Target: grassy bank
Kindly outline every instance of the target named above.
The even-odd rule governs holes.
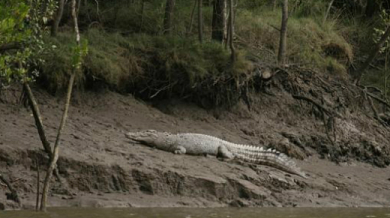
[[[83,73],[76,77],[79,88],[98,88],[105,87],[124,93],[131,93],[145,99],[177,97],[184,98],[206,105],[234,104],[242,95],[245,88],[253,82],[253,60],[257,64],[270,65],[275,64],[279,40],[279,28],[281,20],[280,10],[273,10],[265,4],[256,4],[250,1],[245,1],[238,6],[235,22],[235,43],[239,50],[236,63],[230,64],[230,51],[221,44],[210,40],[212,6],[204,5],[204,31],[206,42],[201,45],[197,40],[196,15],[193,26],[189,27],[193,5],[185,1],[178,1],[176,5],[173,35],[169,36],[162,36],[162,28],[164,5],[161,1],[152,0],[146,2],[141,17],[141,4],[129,4],[125,1],[120,4],[107,2],[102,3],[99,13],[89,4],[80,10],[80,21],[83,32],[82,38],[88,40],[89,52],[85,60]],[[291,65],[299,65],[316,69],[323,73],[327,73],[346,79],[348,69],[353,61],[354,53],[350,41],[345,33],[346,28],[331,17],[326,21],[323,20],[323,9],[327,4],[319,5],[309,13],[304,9],[314,5],[307,4],[291,10],[288,27],[288,43],[287,56]],[[64,27],[62,31],[56,38],[47,37],[46,42],[55,45],[56,49],[41,56],[46,62],[39,67],[41,73],[39,81],[44,82],[48,89],[54,92],[64,89],[67,83],[68,73],[71,69],[71,53],[70,46],[73,42],[72,33]]]

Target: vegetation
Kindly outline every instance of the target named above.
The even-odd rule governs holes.
[[[5,54],[0,58],[0,88],[3,88],[4,84],[8,84],[14,81],[23,83],[24,93],[27,97],[43,147],[49,159],[50,164],[47,170],[45,181],[42,194],[42,198],[40,210],[46,211],[47,198],[49,190],[49,185],[54,172],[59,179],[56,163],[57,159],[58,161],[60,137],[66,122],[75,75],[80,72],[82,61],[87,51],[86,46],[81,46],[76,9],[76,0],[72,0],[72,16],[74,20],[74,29],[76,33],[76,46],[71,47],[73,53],[69,55],[72,67],[63,115],[58,130],[53,151],[46,137],[44,127],[38,105],[28,83],[34,78],[32,74],[27,74],[31,63],[35,65],[45,62],[42,59],[35,57],[47,50],[42,40],[42,33],[45,29],[43,26],[46,19],[46,14],[51,1],[42,1],[38,0],[29,2],[9,0],[1,2],[0,12],[4,15],[0,17],[0,51]],[[4,177],[0,173],[0,179],[6,183],[11,193],[9,198],[20,204],[20,200],[16,192]],[[37,208],[38,210],[39,196],[39,191],[37,191]],[[39,181],[38,186],[37,190],[39,190]],[[36,72],[35,69],[32,73]]]
[[[160,98],[172,96],[181,97],[191,95],[193,99],[200,98],[191,94],[200,91],[190,89],[201,80],[212,80],[211,76],[224,75],[238,75],[251,69],[251,63],[245,59],[249,56],[254,57],[263,63],[276,64],[279,47],[280,25],[282,18],[281,10],[273,10],[273,1],[260,0],[256,1],[243,0],[235,3],[234,34],[234,43],[238,50],[239,62],[233,65],[226,59],[228,51],[218,41],[226,41],[227,35],[221,36],[220,28],[226,28],[217,20],[219,29],[213,30],[213,24],[215,18],[214,9],[227,21],[228,17],[228,2],[217,1],[219,7],[214,7],[210,1],[204,1],[201,7],[187,0],[173,1],[144,0],[130,1],[80,1],[78,11],[82,34],[90,43],[90,50],[83,67],[83,72],[75,76],[78,88],[96,88],[105,87],[122,92],[130,92],[145,98]],[[362,60],[374,43],[371,32],[375,28],[379,34],[387,25],[377,21],[384,19],[380,9],[386,9],[386,5],[377,4],[372,10],[369,18],[363,17],[368,12],[364,6],[357,3],[334,1],[331,6],[327,0],[305,1],[289,0],[289,16],[287,40],[286,63],[318,69],[319,72],[328,73],[347,79],[352,66],[360,65],[354,60]],[[23,59],[33,52],[35,61],[28,60],[34,67],[28,67],[30,77],[39,74],[38,82],[53,92],[65,90],[71,67],[70,53],[75,42],[70,38],[71,20],[69,8],[65,6],[59,27],[59,32],[56,37],[44,36],[46,50],[31,51],[32,45],[23,50],[1,58],[2,66],[16,66],[9,58]],[[8,19],[16,19],[15,25],[24,25],[28,9],[22,5],[14,9],[18,11],[17,16],[10,11],[0,14]],[[52,26],[56,27],[62,1],[36,1],[37,5],[47,2],[51,5],[57,5],[57,9],[48,11],[42,19],[47,20],[53,19]],[[137,84],[149,83],[151,80],[155,81],[150,88],[140,93]],[[10,80],[10,69],[2,71],[2,84]],[[199,19],[203,28],[197,28],[200,22],[193,22],[200,8],[203,19]],[[376,81],[377,75],[364,76],[363,83]],[[16,42],[24,41],[34,31],[28,30]],[[166,78],[177,78],[170,84],[164,82]],[[216,42],[211,42],[213,31],[217,33]],[[203,46],[198,43],[197,38],[206,42]],[[198,35],[199,30],[203,30],[202,36]],[[189,84],[185,89],[180,84]],[[9,43],[3,39],[0,44]],[[211,101],[219,99],[213,97]],[[154,76],[158,72],[159,77]]]
[[[61,132],[64,128],[74,81],[80,89],[99,89],[106,88],[123,93],[131,93],[143,99],[179,98],[194,102],[204,107],[232,106],[241,98],[247,99],[248,90],[256,87],[259,66],[277,69],[298,65],[352,82],[352,77],[358,86],[363,85],[375,86],[385,93],[385,99],[378,99],[386,105],[389,89],[388,80],[390,21],[389,17],[390,7],[387,1],[335,1],[315,0],[311,1],[291,0],[278,1],[260,0],[206,0],[131,0],[108,1],[20,0],[0,0],[0,91],[12,83],[22,83],[30,104],[41,141],[50,163],[46,177],[42,197],[41,209],[45,210],[46,200],[52,175],[55,171]],[[62,119],[53,149],[47,139],[37,103],[29,86],[35,80],[43,87],[54,93],[67,89],[66,102]],[[372,101],[371,106],[375,112],[375,118],[381,121]],[[314,100],[297,96],[310,102]],[[81,42],[80,37],[87,41]],[[80,22],[81,34],[78,27]]]

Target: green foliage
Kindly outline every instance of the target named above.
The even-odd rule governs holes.
[[[81,69],[83,60],[86,55],[87,55],[88,51],[88,42],[87,40],[83,40],[81,44],[74,47],[73,46],[72,62],[72,66],[73,70],[77,71]]]
[[[80,25],[85,28],[98,27],[109,32],[119,32],[123,34],[142,33],[154,35],[161,34],[163,30],[163,22],[165,6],[166,1],[156,0],[145,0],[144,3],[143,16],[141,12],[142,7],[141,0],[132,2],[123,0],[117,1],[101,1],[99,4],[99,11],[93,0],[80,9]],[[192,9],[194,5],[194,1],[176,1],[173,22],[173,31],[174,35],[185,36],[189,28]],[[208,36],[211,32],[212,14],[212,6],[204,5],[203,9],[204,21],[204,34]],[[192,29],[192,33],[196,33],[197,27],[197,11],[196,10]]]
[[[353,59],[352,47],[340,33],[332,21],[322,22],[322,19],[318,20],[311,18],[296,16],[292,14],[289,19],[288,26],[287,56],[290,63],[304,65],[316,68],[326,73],[331,68],[333,73],[346,75],[346,69]],[[279,44],[279,33],[278,29],[281,22],[281,15],[279,11],[261,10],[247,11],[243,10],[237,13],[236,24],[236,33],[244,46],[259,57],[264,63],[275,63]]]
[[[165,5],[165,1],[153,0],[144,1],[143,16],[141,16],[142,1],[120,1],[99,1],[99,7],[92,1],[81,7],[80,18],[81,28],[85,30],[83,37],[89,41],[88,52],[84,59],[83,72],[77,75],[76,81],[80,86],[97,87],[105,86],[121,92],[131,92],[146,99],[153,98],[162,98],[171,96],[191,98],[198,102],[203,98],[208,99],[208,104],[217,105],[224,101],[234,102],[241,94],[240,85],[250,82],[251,64],[243,57],[248,54],[242,50],[249,51],[266,64],[275,64],[279,41],[279,28],[281,20],[280,10],[270,11],[271,6],[268,0],[253,1],[245,0],[237,2],[235,25],[236,35],[235,42],[240,51],[237,57],[238,61],[232,66],[230,62],[230,52],[220,44],[210,42],[212,17],[212,5],[203,4],[205,44],[201,45],[197,41],[197,15],[195,10],[192,32],[188,33],[194,1],[175,1],[173,37],[161,36]],[[321,71],[344,77],[353,57],[353,50],[346,38],[351,31],[347,30],[331,17],[323,23],[323,17],[329,2],[320,0],[306,1],[290,0],[290,15],[288,27],[288,53],[289,63],[303,65],[316,68]],[[75,46],[70,33],[64,32],[56,38],[48,38],[45,42],[55,44],[57,48],[40,56],[46,63],[39,65],[42,70],[41,80],[53,91],[65,88],[69,73],[75,65],[72,59],[74,52],[70,48]],[[361,24],[357,24],[353,31]]]
[[[0,1],[0,45],[7,45],[13,43],[21,43],[28,39],[31,35],[31,31],[26,24],[25,20],[27,17],[29,10],[29,8],[25,2],[13,0],[14,1]],[[0,55],[0,88],[6,84],[10,83],[12,79],[19,78],[24,75],[26,71],[21,69],[18,69],[17,64],[19,63],[23,63],[31,53],[31,50],[27,49],[23,49],[25,50],[10,53],[6,51],[4,55]]]
[[[88,40],[88,53],[83,64],[84,73],[77,76],[77,84],[93,84],[98,87],[103,84],[117,91],[126,92],[130,91],[144,98],[149,98],[157,93],[159,98],[171,96],[181,96],[188,95],[198,99],[207,92],[206,99],[210,100],[207,104],[216,104],[216,95],[222,94],[222,84],[232,84],[225,87],[233,90],[237,85],[234,81],[242,80],[251,69],[251,65],[240,52],[233,67],[230,63],[230,52],[217,43],[206,43],[201,46],[197,41],[176,37],[153,36],[142,34],[137,34],[130,37],[124,37],[118,34],[109,34],[95,30],[91,30],[82,36]],[[56,45],[56,49],[41,56],[47,61],[41,66],[42,72],[42,78],[52,91],[65,88],[68,74],[72,69],[71,48],[74,44],[71,34],[64,33],[55,38],[47,38],[48,42]],[[208,92],[216,87],[221,88],[211,96]],[[201,90],[207,86],[208,89]],[[219,99],[224,99],[220,95]]]
[[[390,23],[390,14],[385,11],[387,10],[382,10],[381,12],[379,22],[380,20],[378,27],[376,27],[374,28],[373,39],[373,43],[378,43],[388,27]],[[388,38],[385,42],[385,43],[381,49],[380,48],[380,53],[382,53],[389,49],[390,44],[389,43],[390,40]]]
[[[16,45],[16,49],[5,50],[0,56],[0,88],[14,81],[29,80],[34,79],[35,72],[27,76],[28,68],[31,63],[36,63],[42,60],[40,60],[33,57],[46,49],[48,45],[45,45],[42,40],[42,25],[53,12],[54,6],[53,8],[54,1],[50,0],[47,2],[47,6],[43,12],[40,6],[43,2],[43,0],[5,0],[0,2],[0,46],[7,45]]]

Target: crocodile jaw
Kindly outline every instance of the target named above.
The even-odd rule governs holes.
[[[154,130],[145,130],[147,131],[135,132],[129,132],[124,135],[127,137],[127,138],[137,142],[143,143],[147,145],[153,146],[155,144],[156,140],[158,137],[158,132]]]

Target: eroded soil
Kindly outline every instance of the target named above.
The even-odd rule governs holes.
[[[63,134],[58,167],[63,184],[53,179],[49,206],[128,207],[170,207],[269,206],[325,207],[330,206],[390,206],[389,144],[390,140],[389,129],[374,119],[365,105],[351,105],[345,99],[341,111],[342,119],[336,118],[336,141],[332,144],[325,133],[324,121],[316,116],[316,109],[310,103],[294,99],[283,82],[281,86],[275,85],[268,92],[252,96],[251,111],[243,102],[229,110],[216,109],[206,110],[179,100],[175,100],[146,103],[131,97],[110,92],[94,93],[75,93],[69,113],[69,119]],[[176,155],[130,142],[124,136],[124,132],[151,129],[173,132],[192,132],[209,134],[229,141],[277,148],[295,158],[298,165],[310,176],[305,179],[268,167],[225,162],[212,157]],[[40,175],[42,184],[47,160],[44,155],[31,112],[17,103],[21,91],[16,88],[2,93],[0,107],[0,170],[18,191],[24,208],[34,206],[37,183],[37,159],[40,166]],[[35,88],[49,141],[54,142],[61,115],[62,100]],[[313,96],[317,92],[332,105],[336,98],[352,96],[342,92],[357,92],[344,87],[337,95],[322,92],[318,87],[307,90]],[[6,187],[0,183],[0,200],[8,209],[18,206],[11,201],[5,199]],[[302,79],[301,90],[305,89],[305,83]]]

